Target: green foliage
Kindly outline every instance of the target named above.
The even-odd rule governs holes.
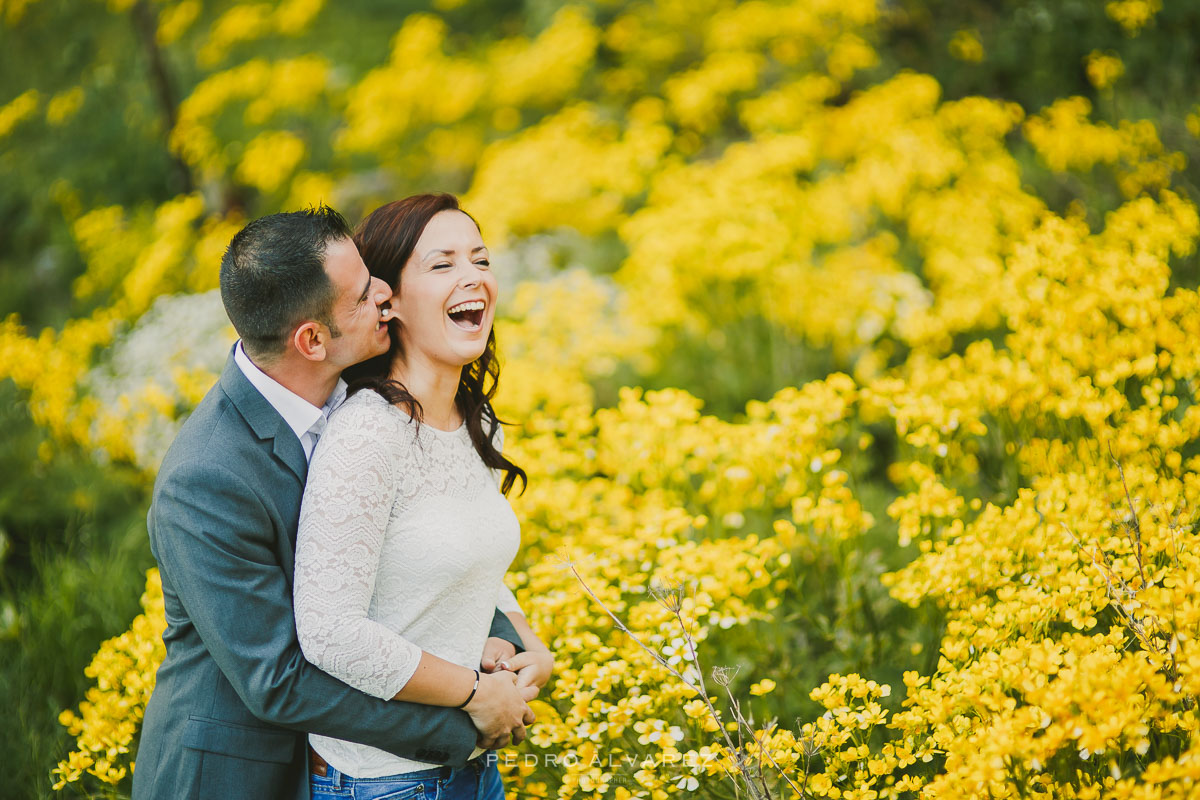
[[[123,629],[136,612],[146,569],[153,564],[144,529],[145,491],[124,468],[103,467],[82,453],[53,453],[47,458],[38,455],[46,435],[32,424],[11,382],[0,383],[0,426],[5,432],[0,453],[0,528],[9,547],[0,567],[0,702],[12,710],[13,720],[0,728],[0,751],[18,754],[2,796],[43,797],[50,794],[49,768],[70,741],[57,719],[61,709],[77,703],[89,684],[80,667],[88,662],[98,642]]]
[[[1000,97],[1018,102],[1028,110],[1040,108],[1058,98],[1077,94],[1095,98],[1099,94],[1087,80],[1083,59],[1094,49],[1116,52],[1124,62],[1126,72],[1112,101],[1118,105],[1154,105],[1153,116],[1186,111],[1196,100],[1191,72],[1199,45],[1194,34],[1200,24],[1200,10],[1194,4],[1166,2],[1150,24],[1135,35],[1127,34],[1106,14],[1106,2],[1084,0],[903,0],[895,4],[885,31],[882,51],[891,66],[902,66],[935,75],[950,98],[978,95]],[[959,30],[976,31],[985,52],[983,60],[973,64],[951,55],[950,41]],[[1141,116],[1130,106],[1119,111],[1126,118]]]

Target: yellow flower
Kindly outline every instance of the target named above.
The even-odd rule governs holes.
[[[1114,53],[1107,53],[1095,50],[1085,57],[1084,61],[1088,78],[1092,85],[1101,90],[1109,89],[1124,73],[1124,65],[1120,58]]]
[[[40,94],[35,90],[30,89],[24,92],[6,104],[0,107],[0,139],[7,135],[22,121],[33,115],[38,107]]]
[[[293,172],[307,153],[307,146],[301,138],[287,131],[263,132],[248,143],[236,171],[238,180],[267,192],[277,190]]]
[[[57,94],[48,101],[46,112],[46,121],[52,125],[62,125],[73,116],[83,104],[84,94],[82,87],[77,86]]]
[[[1135,36],[1147,25],[1162,8],[1162,0],[1109,0],[1105,6],[1106,14],[1121,26],[1128,35]]]
[[[979,32],[972,29],[960,29],[954,33],[948,45],[948,50],[953,57],[962,61],[977,63],[984,60],[985,54]]]

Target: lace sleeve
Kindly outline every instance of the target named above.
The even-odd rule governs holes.
[[[514,612],[525,615],[514,595],[502,582],[497,599],[497,608],[505,614]],[[498,425],[493,437],[493,443],[498,452],[503,452],[504,442],[504,434],[503,427]],[[502,484],[504,475],[503,470],[495,469],[492,471],[498,489]]]
[[[497,608],[505,614],[515,612],[525,616],[525,615],[514,595],[508,587],[502,583],[497,598]]]
[[[391,455],[398,435],[388,407],[379,398],[354,398],[333,416],[312,457],[300,516],[296,551],[294,599],[297,633],[305,657],[316,666],[353,687],[381,699],[390,699],[407,683],[418,667],[422,652],[418,646],[367,616],[379,566],[380,554],[396,492],[395,467]]]

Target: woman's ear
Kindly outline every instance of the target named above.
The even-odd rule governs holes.
[[[326,341],[327,331],[318,323],[314,321],[308,321],[297,327],[292,336],[292,343],[298,352],[305,358],[312,361],[323,361],[326,357]]]
[[[399,314],[401,294],[400,290],[398,287],[392,294],[388,302],[390,314],[388,319],[401,321]]]

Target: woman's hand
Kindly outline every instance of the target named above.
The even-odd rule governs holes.
[[[490,637],[486,640],[480,665],[481,671],[489,673],[494,672],[499,668],[499,664],[512,658],[516,653],[516,648],[513,643],[505,639],[497,637]]]
[[[549,650],[538,649],[524,651],[500,663],[501,668],[516,673],[517,687],[534,687],[539,690],[545,686],[551,676],[554,666],[554,659],[552,654]]]

